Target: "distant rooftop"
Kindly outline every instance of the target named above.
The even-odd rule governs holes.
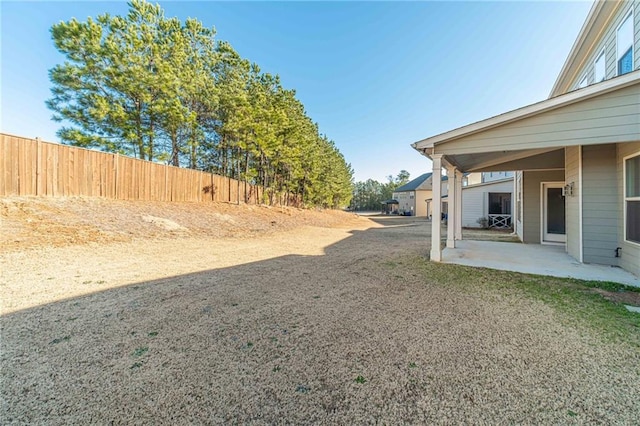
[[[415,191],[418,187],[432,176],[432,173],[425,173],[407,183],[407,184],[401,186],[395,189],[394,192]],[[442,180],[445,181],[447,180],[447,176],[442,176]]]

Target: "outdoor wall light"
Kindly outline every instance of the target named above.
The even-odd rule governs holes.
[[[568,196],[573,196],[574,182],[570,182],[563,187],[563,196],[567,197]]]

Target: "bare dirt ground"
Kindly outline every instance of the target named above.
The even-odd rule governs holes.
[[[512,275],[424,262],[429,240],[428,223],[416,218],[360,218],[351,214],[226,205],[141,203],[86,199],[41,200],[19,198],[2,200],[1,247],[1,419],[4,424],[356,423],[444,423],[448,424],[575,423],[635,424],[640,416],[640,349],[623,341],[610,341],[590,326],[565,320],[565,314],[517,292],[484,287],[482,283]],[[454,275],[464,286],[449,286]]]
[[[306,225],[326,227],[351,225],[353,221],[358,219],[356,215],[332,211],[320,211],[262,206],[239,205],[224,203],[171,203],[109,200],[100,198],[79,197],[59,198],[13,197],[0,199],[0,253],[42,247],[56,247],[94,243],[124,242],[139,238],[145,239],[154,238],[182,239],[191,237],[236,238],[250,238],[260,235],[284,231]]]

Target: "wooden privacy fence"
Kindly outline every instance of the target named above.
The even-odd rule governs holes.
[[[257,205],[262,202],[263,191],[261,187],[214,174],[160,164],[119,155],[8,135],[0,133],[0,196],[17,195],[58,196],[93,196],[125,200],[245,202]]]

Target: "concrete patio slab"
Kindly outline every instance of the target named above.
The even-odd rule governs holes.
[[[442,262],[456,264],[527,273],[560,277],[568,277],[586,280],[615,282],[637,287],[640,287],[640,278],[620,268],[601,265],[579,263],[566,253],[564,246],[512,243],[485,241],[462,240],[456,242],[456,249],[444,249]]]

